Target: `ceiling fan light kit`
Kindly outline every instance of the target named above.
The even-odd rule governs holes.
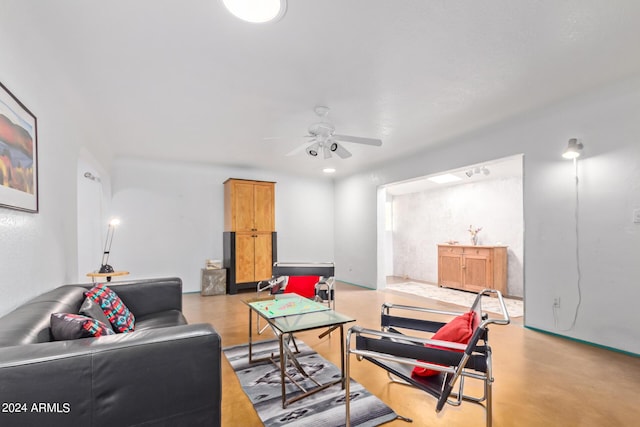
[[[320,149],[320,145],[317,141],[315,144],[314,142],[311,146],[307,147],[306,151],[309,156],[316,157],[318,156],[318,150]]]
[[[305,143],[309,145],[304,149],[308,156],[313,157],[317,157],[321,151],[324,159],[330,159],[333,153],[337,154],[340,158],[345,159],[352,156],[351,152],[344,147],[343,142],[354,143],[376,146],[382,146],[382,141],[378,139],[335,134],[335,125],[325,120],[329,112],[329,108],[325,106],[317,106],[313,109],[315,113],[322,121],[311,124],[308,129],[308,137],[313,138]],[[290,156],[299,153],[301,150],[298,147],[286,155]]]

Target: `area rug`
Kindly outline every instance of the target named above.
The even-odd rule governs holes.
[[[463,306],[469,308],[475,299],[476,294],[469,292],[440,287],[424,283],[408,282],[394,284],[387,284],[385,289],[389,290],[407,293],[448,303]],[[509,298],[504,298],[505,306],[510,317],[522,317],[524,312],[523,305],[523,301]],[[500,313],[500,307],[497,299],[485,295],[482,300],[482,304],[483,310],[493,313]]]
[[[263,423],[266,427],[285,426],[324,427],[345,426],[345,392],[338,384],[288,405],[286,409],[282,408],[280,369],[268,361],[248,364],[248,344],[224,348],[223,351],[238,377],[245,393],[249,398]],[[351,402],[351,422],[352,426],[372,427],[388,422],[396,418],[395,412],[360,384],[352,380],[350,384]],[[300,353],[296,357],[305,370],[322,384],[340,378],[340,369],[323,358],[300,340],[296,340]],[[256,358],[278,353],[278,340],[270,340],[253,343],[253,353]],[[286,371],[305,387],[312,388],[313,383],[302,377],[295,368],[291,367]],[[287,399],[301,393],[297,387],[286,378]]]

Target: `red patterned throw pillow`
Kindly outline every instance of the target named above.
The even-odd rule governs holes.
[[[121,333],[133,331],[135,326],[135,317],[126,306],[116,293],[104,284],[98,284],[90,290],[85,292],[85,296],[97,303],[102,309],[107,318],[113,327],[114,331]]]
[[[105,324],[95,319],[82,315],[66,313],[52,313],[50,320],[51,332],[55,340],[69,340],[82,338],[95,337],[106,335],[111,335],[115,334],[111,328]]]
[[[475,317],[475,311],[471,311],[458,316],[440,328],[430,339],[464,344],[468,344],[473,334],[473,324]],[[413,370],[413,374],[420,376],[433,376],[439,374],[439,371],[417,366]],[[425,346],[436,348],[446,349],[447,348],[426,344]]]

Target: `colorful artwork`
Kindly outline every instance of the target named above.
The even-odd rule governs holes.
[[[5,86],[0,83],[0,206],[8,207],[33,212],[38,212],[37,145],[37,119]]]
[[[301,297],[284,297],[286,298],[253,302],[249,303],[254,309],[263,315],[268,318],[272,318],[322,311],[329,310],[329,306]]]

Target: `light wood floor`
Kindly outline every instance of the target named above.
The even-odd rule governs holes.
[[[515,318],[511,325],[491,327],[490,338],[494,356],[494,427],[540,426],[587,427],[639,426],[640,413],[638,399],[640,392],[640,358],[606,350],[523,328],[521,320]],[[351,376],[384,401],[399,414],[414,419],[413,425],[397,420],[387,426],[442,426],[455,427],[483,426],[484,417],[483,410],[475,404],[464,403],[460,408],[446,407],[439,415],[434,412],[435,400],[426,394],[406,386],[390,384],[384,371],[367,362],[358,362],[353,357]],[[248,309],[241,301],[255,294],[242,293],[237,295],[203,296],[196,294],[184,295],[184,312],[190,323],[206,322],[212,324],[221,335],[223,347],[245,343],[248,339]],[[338,283],[336,310],[357,319],[356,324],[375,329],[379,328],[380,306],[384,301],[441,308],[458,308],[444,303],[390,291],[374,291]],[[226,427],[262,425],[224,355],[222,365],[222,425]],[[298,335],[302,340],[339,367],[339,334],[320,340],[316,330]]]

